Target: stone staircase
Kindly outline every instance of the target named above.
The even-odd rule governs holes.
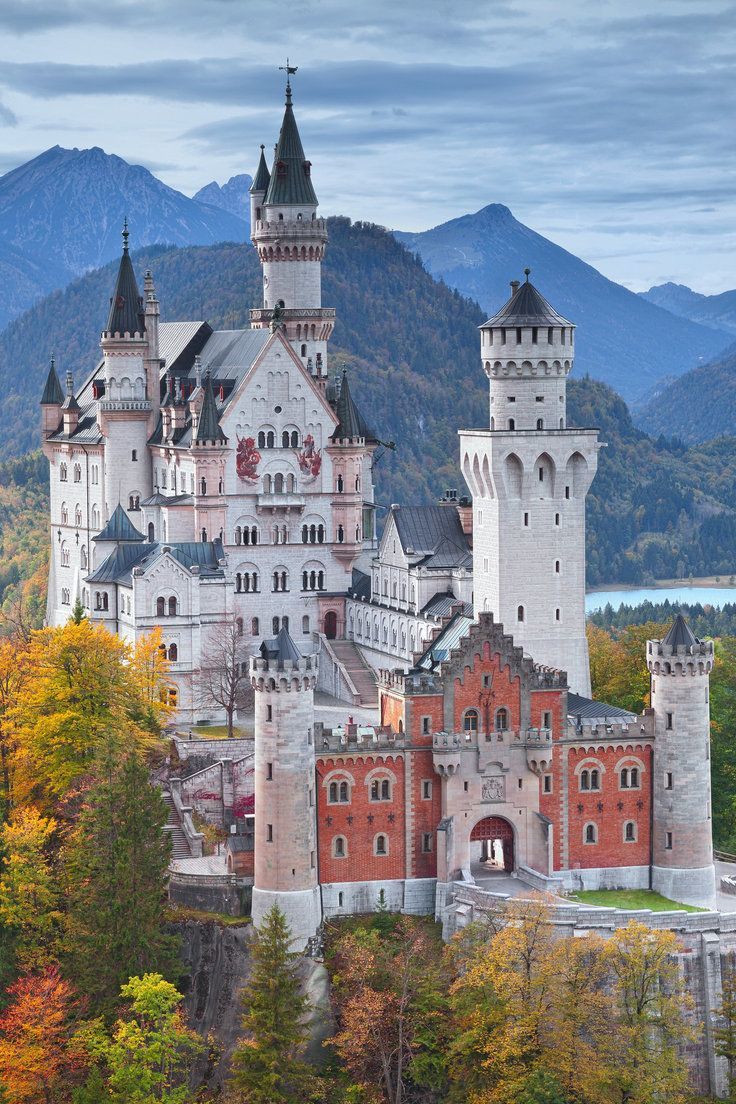
[[[376,673],[367,662],[354,642],[349,640],[330,640],[330,645],[335,655],[350,677],[360,697],[360,705],[375,708],[377,704],[378,694]]]
[[[167,823],[164,827],[164,832],[169,835],[171,842],[171,854],[172,860],[191,858],[191,852],[187,838],[181,826],[180,818],[173,801],[170,791],[164,789],[161,794],[169,811]]]

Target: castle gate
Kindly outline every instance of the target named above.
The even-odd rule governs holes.
[[[513,871],[515,866],[514,843],[514,835],[513,828],[510,822],[501,816],[488,816],[477,822],[472,830],[470,837],[471,842],[481,841],[483,845],[483,858],[487,859],[493,855],[494,845],[499,845],[502,850],[504,872],[509,873]]]
[[[324,632],[327,639],[335,639],[337,635],[337,615],[334,610],[330,610],[325,613],[324,620]]]

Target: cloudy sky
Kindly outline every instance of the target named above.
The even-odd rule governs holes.
[[[150,168],[167,183],[189,194],[210,180],[254,170],[258,144],[276,140],[284,88],[278,68],[288,55],[300,69],[294,81],[296,113],[323,210],[407,230],[423,229],[496,201],[508,205],[518,218],[635,290],[670,279],[709,293],[736,287],[736,3],[723,0],[240,0],[0,0],[0,171],[5,171],[53,145],[101,147]]]

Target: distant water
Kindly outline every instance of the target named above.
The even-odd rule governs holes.
[[[631,606],[638,605],[648,600],[654,603],[661,603],[668,599],[672,603],[680,603],[709,605],[720,607],[728,603],[736,603],[736,587],[698,587],[683,586],[667,588],[649,588],[596,591],[586,594],[586,613],[602,609],[609,603],[616,611],[622,603]]]

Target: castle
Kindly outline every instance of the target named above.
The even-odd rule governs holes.
[[[169,699],[181,723],[219,718],[222,710],[202,690],[224,634],[233,636],[255,700],[253,920],[278,901],[303,948],[325,917],[373,909],[382,890],[389,908],[442,915],[458,881],[511,874],[539,888],[650,886],[683,903],[712,904],[715,899],[710,810],[708,685],[714,646],[697,640],[679,617],[663,640],[648,642],[652,706],[641,717],[592,700],[585,632],[585,498],[596,469],[598,431],[567,425],[566,380],[574,361],[574,324],[557,313],[528,279],[512,283],[509,301],[480,328],[481,364],[489,380],[488,428],[460,432],[460,464],[470,497],[449,492],[434,506],[392,506],[377,546],[372,461],[379,440],[355,404],[347,374],[330,378],[327,352],[336,312],[321,305],[321,267],[328,236],[296,124],[287,80],[285,112],[270,171],[263,152],[251,190],[251,228],[263,271],[263,299],[247,330],[213,331],[206,321],[162,323],[151,272],[140,297],[124,228],[122,257],[101,342],[102,357],[83,384],[61,386],[52,360],[41,401],[43,448],[51,466],[49,624],[64,623],[78,599],[89,617],[131,641],[159,626],[170,665]],[[330,689],[348,702],[344,723],[331,727],[314,716],[316,689]],[[219,795],[228,827],[236,824],[237,792]],[[354,723],[349,708],[372,704],[371,723]]]

